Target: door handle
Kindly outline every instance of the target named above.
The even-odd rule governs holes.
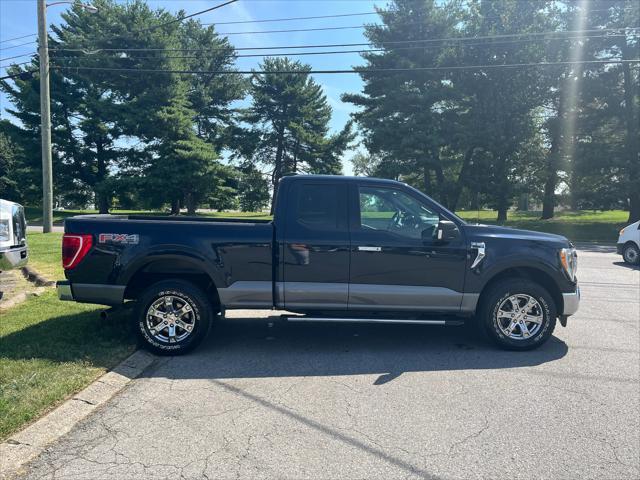
[[[380,252],[382,249],[382,247],[372,246],[358,246],[358,251],[375,252]]]

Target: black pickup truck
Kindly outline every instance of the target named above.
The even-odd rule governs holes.
[[[228,309],[283,309],[291,312],[288,321],[368,322],[446,324],[474,323],[500,347],[516,350],[531,349],[544,343],[551,335],[558,319],[565,326],[567,317],[577,312],[580,294],[576,276],[577,260],[575,249],[565,237],[501,227],[469,224],[414,188],[395,181],[359,177],[305,176],[284,177],[279,185],[274,220],[257,221],[178,217],[91,215],[67,218],[63,240],[63,264],[67,280],[57,283],[60,299],[117,306],[128,300],[137,300],[136,331],[152,350],[162,353],[183,353],[201,342],[217,315]]]

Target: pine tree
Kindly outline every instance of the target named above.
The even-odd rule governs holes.
[[[329,127],[332,111],[321,86],[308,74],[310,66],[285,58],[266,58],[259,68],[267,73],[252,76],[250,91],[253,103],[244,116],[244,120],[252,125],[252,133],[255,139],[254,147],[251,153],[253,160],[272,167],[271,175],[274,199],[277,192],[279,180],[284,174],[301,172],[334,174],[341,172],[341,156],[353,137],[350,123],[337,135],[329,135]]]

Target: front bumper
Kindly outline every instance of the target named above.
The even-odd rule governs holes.
[[[616,251],[618,255],[622,255],[623,253],[623,249],[625,244],[621,243],[618,243],[616,246]]]
[[[59,299],[65,301],[74,301],[82,303],[88,303],[114,306],[121,305],[124,300],[125,286],[115,285],[89,284],[84,284],[74,283],[73,286],[69,280],[55,282]]]
[[[576,286],[576,291],[571,293],[563,293],[563,307],[564,305],[562,316],[569,316],[574,314],[578,311],[579,307],[580,299],[580,290],[579,286]]]
[[[26,265],[28,261],[28,250],[26,246],[23,247],[0,250],[0,271],[13,269],[22,267]]]

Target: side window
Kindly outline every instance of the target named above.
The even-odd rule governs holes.
[[[363,231],[372,230],[389,232],[400,236],[418,240],[428,237],[434,237],[439,221],[439,215],[429,209],[415,198],[397,189],[372,187],[359,187],[360,227]]]
[[[302,227],[313,230],[332,231],[344,229],[346,222],[346,212],[343,191],[338,185],[322,184],[303,184],[295,186],[293,198],[297,200],[294,209],[294,213],[293,220]]]

